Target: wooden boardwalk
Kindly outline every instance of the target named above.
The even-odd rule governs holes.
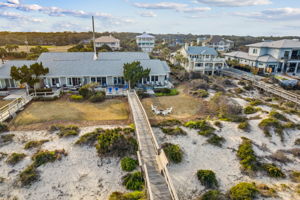
[[[251,81],[254,86],[267,92],[274,95],[278,96],[282,98],[300,105],[300,95],[297,94],[286,90],[281,88],[282,87],[275,86],[271,84],[266,83],[260,79],[263,79],[263,77],[253,75],[249,73],[234,69],[230,68],[226,69],[225,69],[221,72],[225,75],[230,76],[234,78],[243,79]]]
[[[139,145],[139,149],[138,153],[140,166],[141,166],[143,171],[146,182],[148,198],[151,200],[178,200],[176,192],[172,183],[166,166],[167,164],[167,159],[165,155],[163,150],[159,148],[159,146],[156,140],[151,127],[146,113],[135,91],[130,91],[132,92],[128,92],[128,98],[129,102],[132,112],[135,124],[136,132]]]

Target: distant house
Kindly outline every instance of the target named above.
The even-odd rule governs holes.
[[[218,55],[217,51],[213,48],[202,46],[190,46],[186,43],[184,47],[183,47],[177,52],[172,54],[170,60],[172,64],[179,64],[183,66],[188,72],[201,72],[204,74],[215,74],[213,73],[218,72],[221,70],[225,67],[225,59],[218,57]]]
[[[113,50],[119,50],[120,48],[120,40],[115,38],[111,35],[107,36],[103,36],[95,39],[95,46],[98,48],[103,47],[101,46],[106,45],[108,46]]]
[[[203,40],[199,39],[199,41],[202,45],[203,46],[207,46],[215,49],[220,52],[226,52],[230,50],[234,46],[234,42],[230,40],[225,39],[220,36],[213,36],[205,40]]]
[[[281,72],[283,73],[300,74],[300,40],[292,40],[284,39],[286,40],[272,41],[266,41],[258,43],[247,45],[249,48],[248,53],[239,51],[224,54],[227,61],[228,60],[235,60],[240,64],[258,68],[261,72],[268,73],[277,73]]]
[[[46,75],[41,77],[45,86],[54,87],[58,85],[66,87],[74,87],[83,85],[94,82],[98,83],[100,87],[116,86],[120,87],[124,87],[126,83],[123,77],[123,67],[125,63],[129,63],[135,61],[141,62],[141,66],[146,69],[151,69],[150,76],[140,81],[140,85],[146,85],[164,87],[166,87],[170,84],[168,83],[170,70],[168,64],[164,61],[156,59],[150,59],[148,53],[136,52],[107,52],[99,53],[95,61],[93,52],[69,52],[67,53],[43,53],[37,60],[31,61],[25,60],[9,61],[4,64],[0,64],[0,88],[16,88],[21,87],[19,83],[10,77],[10,71],[12,66],[20,67],[24,65],[29,65],[42,62],[45,67],[49,68],[49,73]]]
[[[152,52],[153,49],[155,45],[155,37],[144,32],[142,35],[140,35],[136,36],[136,41],[137,45],[143,52],[147,52],[148,53]]]

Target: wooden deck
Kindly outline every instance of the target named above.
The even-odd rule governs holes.
[[[162,149],[160,149],[153,132],[149,122],[148,118],[144,109],[138,97],[135,92],[128,92],[128,98],[134,119],[139,146],[139,150],[138,152],[140,165],[142,168],[146,182],[148,198],[151,200],[178,200],[176,192],[172,183],[166,166],[167,164],[167,159]]]

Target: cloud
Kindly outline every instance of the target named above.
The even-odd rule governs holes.
[[[209,4],[207,5],[222,7],[237,7],[250,6],[267,5],[271,4],[272,2],[269,0],[196,0],[200,3]]]
[[[44,21],[42,20],[37,18],[33,18],[26,16],[23,15],[19,13],[14,12],[10,12],[4,11],[5,12],[0,12],[0,17],[3,18],[17,20],[29,22],[34,22],[39,23]]]
[[[281,21],[286,20],[299,20],[300,18],[300,8],[293,8],[288,7],[284,8],[278,8],[266,9],[262,11],[258,12],[240,13],[241,12],[233,13],[233,14],[237,16],[250,18],[252,19],[256,19],[264,21],[271,20],[277,20]]]
[[[144,11],[146,12],[142,12],[138,13],[141,15],[139,16],[146,17],[156,17],[157,16],[154,12],[150,11]]]
[[[178,3],[170,2],[161,2],[159,3],[134,3],[133,5],[138,8],[149,9],[158,9],[173,10],[185,12],[202,12],[211,10],[211,8],[205,7],[189,7],[189,5],[187,4]]]
[[[20,4],[20,1],[18,0],[7,0],[8,3],[15,4]]]

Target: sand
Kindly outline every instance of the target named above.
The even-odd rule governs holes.
[[[78,146],[74,145],[75,141],[79,138],[78,136],[69,138],[59,138],[55,134],[51,134],[46,131],[37,131],[23,132],[11,132],[16,135],[13,142],[10,144],[0,147],[0,152],[9,153],[15,152],[24,153],[28,156],[22,161],[14,166],[7,165],[4,159],[0,161],[0,176],[6,179],[4,183],[0,184],[0,199],[8,199],[16,197],[20,200],[35,200],[39,199],[48,200],[64,199],[77,200],[81,199],[88,200],[106,200],[110,194],[115,191],[126,191],[121,183],[121,177],[126,174],[120,168],[120,158],[100,158],[97,154],[95,147]],[[31,157],[36,151],[36,149],[30,150],[24,150],[24,144],[31,140],[40,140],[43,139],[48,139],[51,141],[44,144],[41,148],[46,150],[65,149],[68,155],[60,160],[39,167],[40,175],[40,180],[36,182],[29,187],[20,187],[16,182],[19,172],[26,168],[32,162]],[[96,128],[115,128],[110,126],[91,127],[81,128],[81,134],[93,131]]]

